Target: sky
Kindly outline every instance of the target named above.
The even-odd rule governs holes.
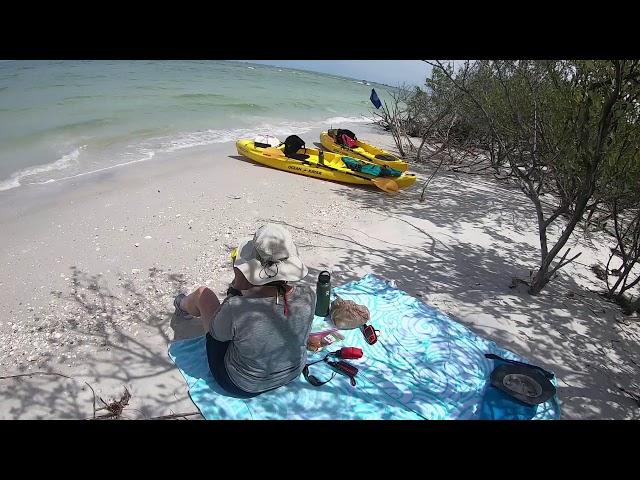
[[[360,80],[367,80],[392,86],[396,86],[405,83],[411,85],[423,85],[427,76],[431,69],[429,65],[419,60],[272,60],[245,60],[251,63],[272,65],[320,72],[354,78]]]

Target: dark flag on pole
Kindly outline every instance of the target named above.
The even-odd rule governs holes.
[[[382,106],[382,103],[379,98],[375,90],[376,89],[372,89],[370,99],[374,106],[378,109]]]

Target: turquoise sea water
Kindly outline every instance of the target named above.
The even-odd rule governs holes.
[[[106,168],[153,159],[158,153],[175,151],[196,146],[225,142],[264,133],[274,134],[282,139],[289,134],[303,134],[313,128],[335,126],[348,122],[369,122],[372,107],[368,97],[373,87],[384,100],[386,87],[334,76],[269,66],[226,61],[0,61],[0,191],[31,183],[44,183]]]

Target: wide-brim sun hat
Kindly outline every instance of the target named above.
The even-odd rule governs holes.
[[[548,377],[543,374],[541,370],[534,367],[523,365],[503,364],[496,367],[492,372],[490,376],[490,382],[495,387],[523,403],[533,406],[543,403],[547,401],[556,394],[556,389]]]
[[[289,231],[277,224],[267,224],[260,227],[255,233],[253,237],[246,237],[240,240],[234,266],[240,270],[248,281],[254,285],[263,285],[275,281],[296,282],[301,280],[308,274],[308,270],[301,259],[296,246]]]

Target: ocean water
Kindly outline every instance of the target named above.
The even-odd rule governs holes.
[[[0,61],[0,191],[16,188],[28,184],[40,184],[153,159],[157,154],[270,133],[283,139],[290,134],[303,135],[313,128],[335,126],[348,122],[370,122],[372,108],[369,98],[371,87],[384,99],[388,87],[335,76],[268,66],[226,61]],[[309,144],[319,140],[305,138]]]

